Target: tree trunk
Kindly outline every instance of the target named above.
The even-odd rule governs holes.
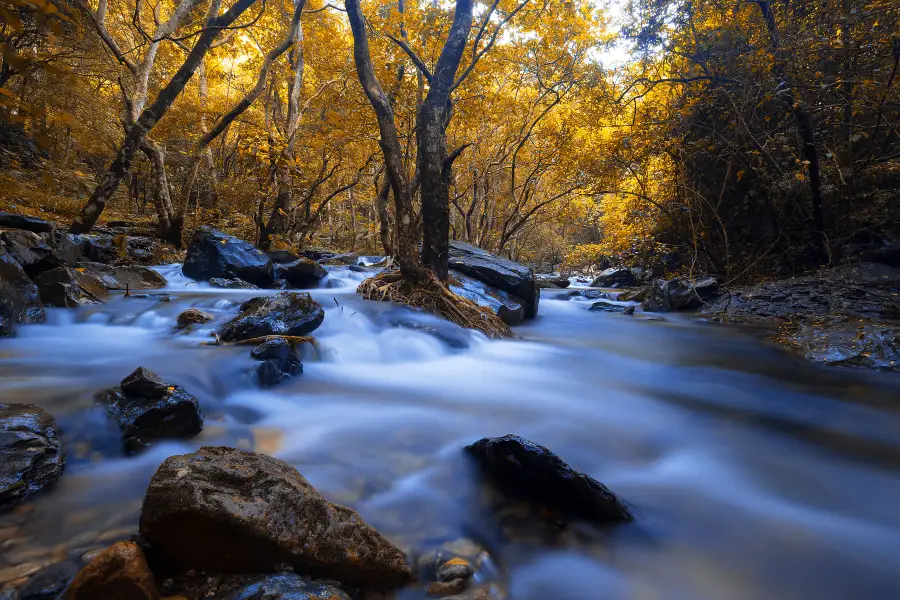
[[[388,208],[388,201],[390,193],[390,182],[389,178],[386,174],[378,187],[378,192],[376,202],[379,221],[379,229],[381,244],[386,256],[394,256],[395,252],[393,244],[391,240],[390,215]]]

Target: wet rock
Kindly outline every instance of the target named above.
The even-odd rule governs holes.
[[[211,600],[350,600],[350,596],[339,588],[323,583],[306,580],[294,573],[282,573],[265,576],[259,581],[244,585],[235,590],[214,595]]]
[[[672,310],[692,310],[700,308],[707,301],[713,298],[718,293],[718,282],[712,278],[707,278],[692,282],[679,278],[669,280],[657,280],[649,286],[646,296],[642,301],[642,305],[645,310],[653,312],[664,312]]]
[[[155,373],[141,367],[122,380],[121,385],[99,392],[95,398],[106,407],[108,415],[117,423],[121,432],[124,448],[129,453],[138,451],[153,441],[165,438],[181,438],[193,436],[202,430],[203,417],[198,400],[179,386],[168,385]]]
[[[7,335],[12,333],[14,323],[39,323],[44,321],[45,315],[38,288],[28,277],[17,261],[0,246],[0,322],[6,323],[0,329],[5,328]]]
[[[78,573],[79,569],[77,563],[69,562],[56,563],[43,568],[30,578],[28,582],[18,590],[20,600],[56,600],[65,590]]]
[[[0,242],[5,248],[7,253],[20,264],[27,275],[33,277],[45,271],[63,266],[63,262],[56,252],[41,236],[26,230],[10,230],[0,233]]]
[[[262,251],[248,242],[208,227],[204,226],[196,230],[192,237],[182,269],[185,275],[199,281],[205,281],[212,278],[241,279],[261,287],[268,287],[274,283],[274,270],[272,260]]]
[[[308,293],[296,292],[281,292],[274,295],[254,298],[241,305],[237,316],[222,327],[219,333],[222,341],[240,341],[268,335],[279,335],[300,336],[307,335],[319,327],[324,319],[324,310]]]
[[[55,228],[53,224],[45,220],[33,217],[4,212],[0,212],[0,227],[14,229],[25,230],[36,233],[42,233],[49,232]]]
[[[632,268],[618,267],[609,268],[601,272],[591,283],[591,287],[604,287],[608,288],[627,287],[637,285],[639,282],[638,274]]]
[[[70,585],[66,596],[67,600],[158,600],[159,597],[153,575],[148,566],[141,548],[132,542],[119,542],[101,553],[79,572]]]
[[[568,291],[557,295],[555,299],[565,300],[580,299],[591,300],[610,299],[610,293],[597,290],[570,290]]]
[[[181,313],[177,318],[176,325],[177,329],[185,329],[196,324],[203,324],[213,320],[214,316],[198,309],[190,308]]]
[[[302,256],[313,260],[320,261],[327,260],[340,254],[320,248],[308,248],[299,252],[300,256]]]
[[[451,278],[450,289],[455,293],[470,300],[476,304],[487,308],[496,314],[506,324],[512,326],[520,324],[525,319],[525,301],[496,288],[489,286],[478,280],[466,276],[456,271],[451,271]]]
[[[318,286],[320,280],[327,276],[327,272],[319,263],[307,258],[300,258],[295,261],[281,266],[278,270],[280,277],[285,279],[289,284],[297,288],[314,288]]]
[[[474,570],[468,561],[460,558],[455,558],[446,562],[440,566],[437,572],[437,577],[439,581],[445,582],[460,579],[466,580],[471,578],[474,574]]]
[[[224,289],[261,289],[255,285],[237,278],[230,279],[220,278],[211,278],[209,281],[209,286]]]
[[[592,304],[589,309],[592,312],[601,312],[624,313],[627,307],[626,306],[606,301],[600,301]]]
[[[598,523],[613,523],[631,521],[633,517],[627,506],[600,482],[573,469],[548,449],[518,436],[507,435],[499,438],[484,438],[465,448],[475,459],[483,472],[502,492],[517,499],[532,501],[542,506],[582,519]]]
[[[0,511],[7,509],[56,480],[64,469],[65,457],[58,437],[56,422],[49,413],[37,406],[21,404],[0,404]]]
[[[564,289],[569,287],[571,283],[569,279],[566,277],[550,275],[537,275],[536,279],[540,288],[543,289]]]
[[[377,589],[397,587],[410,580],[410,571],[401,552],[367,524],[351,509],[328,502],[290,465],[265,455],[223,447],[203,447],[196,453],[170,457],[158,469],[151,481],[145,497],[140,522],[140,531],[154,549],[154,558],[163,568],[208,570],[220,573],[268,572],[283,564],[291,565],[296,571],[315,577],[333,579],[352,586]]]
[[[286,264],[294,262],[302,258],[290,250],[277,250],[267,252],[267,254],[275,265]]]
[[[293,376],[302,374],[303,367],[292,345],[286,340],[282,338],[268,340],[251,351],[251,358],[263,362],[255,370],[261,386],[267,388]]]
[[[343,254],[331,254],[333,255],[317,260],[321,264],[331,266],[339,266],[356,265],[359,258],[359,255],[355,253],[345,253]]]
[[[109,233],[90,233],[71,236],[71,240],[80,246],[80,252],[84,261],[106,264],[116,262],[131,262],[141,264],[152,264],[158,247],[158,241],[149,237]]]
[[[45,234],[48,242],[62,261],[63,266],[73,267],[84,259],[83,246],[79,236],[56,229],[49,234]]]
[[[39,291],[41,300],[46,305],[59,307],[72,308],[84,305],[103,303],[108,297],[108,292],[98,279],[79,270],[66,267],[62,267],[39,274],[35,279]]]
[[[455,579],[448,581],[432,582],[429,586],[427,591],[428,595],[436,597],[443,597],[463,592],[467,586],[467,581],[464,579]]]
[[[626,307],[624,311],[623,310],[623,314],[628,315],[632,315],[635,313],[636,307],[633,305]]]
[[[820,320],[802,324],[787,335],[785,341],[804,354],[807,359],[827,365],[838,366],[864,367],[882,370],[900,370],[900,323],[862,322],[856,319],[837,318]]]
[[[471,245],[452,240],[450,244],[449,261],[450,268],[481,281],[486,284],[520,298],[524,301],[525,318],[533,318],[537,315],[540,295],[538,284],[532,269],[510,260],[497,256]]]
[[[863,257],[865,261],[869,262],[885,264],[893,267],[900,268],[900,244],[892,244],[894,245],[883,246],[866,252]]]
[[[79,271],[96,278],[106,290],[139,290],[158,289],[166,286],[167,280],[155,270],[144,266],[115,266],[92,262],[82,262],[77,265]]]

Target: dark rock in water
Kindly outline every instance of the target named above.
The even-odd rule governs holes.
[[[642,305],[645,310],[653,312],[665,312],[671,310],[692,310],[700,308],[706,301],[714,297],[718,291],[718,282],[712,278],[708,278],[693,282],[678,278],[667,280],[658,280],[649,286]]]
[[[623,305],[615,304],[614,303],[601,300],[592,304],[589,309],[592,312],[603,312],[624,313],[627,307]]]
[[[43,304],[51,306],[72,308],[84,305],[103,303],[107,298],[108,292],[98,279],[79,270],[66,267],[62,267],[39,274],[35,279]]]
[[[267,254],[275,265],[291,263],[298,260],[301,257],[289,250],[268,251]]]
[[[281,292],[274,295],[254,298],[241,305],[239,314],[220,329],[220,336],[223,341],[240,341],[268,335],[279,335],[300,336],[307,335],[319,327],[324,319],[324,310],[308,293],[296,292]]]
[[[451,281],[449,286],[452,291],[458,295],[466,298],[478,305],[489,309],[508,325],[512,326],[520,324],[525,319],[525,301],[496,288],[489,286],[478,280],[466,276],[456,271],[451,271]]]
[[[318,286],[320,280],[327,276],[327,272],[319,263],[307,258],[301,258],[289,264],[282,265],[278,270],[279,276],[283,278],[291,285],[297,288],[314,288]]]
[[[452,595],[461,593],[466,589],[468,582],[464,579],[456,579],[452,580],[436,582],[432,582],[429,586],[427,590],[428,595],[435,597],[441,597],[446,598]]]
[[[303,367],[292,345],[286,340],[282,338],[268,340],[251,351],[251,357],[262,362],[256,369],[257,376],[262,387],[270,387],[292,376],[299,375],[303,373]]]
[[[137,452],[152,441],[165,438],[181,438],[193,436],[202,430],[203,417],[198,400],[179,386],[167,385],[158,375],[141,367],[121,381],[120,386],[104,390],[95,396],[96,400],[106,406],[108,415],[117,422],[122,435],[123,445],[128,452]]]
[[[472,335],[470,331],[446,320],[439,320],[423,314],[410,311],[404,308],[400,308],[382,312],[378,317],[377,322],[379,326],[407,329],[427,334],[436,338],[454,349],[464,349],[470,347],[472,339]]]
[[[27,230],[12,230],[0,232],[0,239],[8,254],[16,260],[30,277],[34,277],[42,272],[63,266],[63,262],[52,247],[40,236]]]
[[[190,308],[181,313],[178,317],[176,323],[177,329],[184,329],[195,324],[203,324],[211,321],[214,319],[213,315],[194,308]]]
[[[19,589],[19,600],[55,600],[60,597],[70,583],[77,575],[79,568],[76,563],[70,561],[53,564],[43,568],[30,578],[28,582]]]
[[[369,272],[366,267],[365,267],[358,265],[349,265],[348,269],[352,272]]]
[[[349,585],[369,589],[395,588],[409,581],[411,574],[402,552],[385,539],[353,510],[328,502],[290,465],[268,456],[226,447],[203,447],[196,453],[170,457],[164,461],[151,480],[144,500],[140,521],[140,532],[154,550],[152,561],[156,571],[197,569],[223,573],[269,572],[285,564],[313,577],[333,579]]]
[[[319,248],[308,248],[299,252],[299,255],[307,258],[318,261],[326,260],[333,257],[338,256],[338,253]]]
[[[520,298],[524,301],[524,318],[533,318],[537,315],[540,297],[538,284],[532,269],[510,260],[497,256],[471,245],[457,241],[450,242],[449,262],[450,268],[477,279],[491,286]]]
[[[227,289],[260,289],[258,286],[236,278],[231,279],[219,278],[211,278],[208,283],[212,287]]]
[[[610,293],[597,290],[580,290],[571,290],[557,295],[555,299],[566,300],[579,299],[590,300],[611,299]]]
[[[36,233],[43,233],[50,232],[55,226],[51,223],[42,219],[4,212],[0,212],[0,227],[14,229],[18,229],[30,231]]]
[[[885,246],[868,251],[864,254],[863,259],[868,262],[879,263],[900,268],[900,244],[892,244],[894,245]]]
[[[211,278],[240,279],[261,287],[269,287],[274,281],[274,270],[272,260],[262,250],[243,240],[208,227],[204,226],[196,230],[192,237],[182,269],[185,275],[202,282]]]
[[[64,468],[65,458],[58,436],[56,422],[50,414],[38,406],[21,404],[0,404],[0,511],[6,510],[57,479]]]
[[[636,309],[634,305],[633,305],[626,307],[622,314],[628,315],[632,315],[634,314]]]
[[[4,327],[11,333],[14,323],[39,323],[44,321],[45,315],[38,288],[28,277],[20,265],[0,246],[0,321],[5,323]]]
[[[167,280],[155,270],[144,266],[114,266],[92,262],[80,262],[78,266],[79,271],[96,278],[106,290],[139,290],[158,289],[166,286]]]
[[[532,501],[544,507],[562,512],[578,518],[598,523],[611,523],[631,521],[633,517],[627,506],[601,483],[586,475],[575,471],[547,448],[515,435],[507,435],[499,438],[484,438],[465,448],[475,458],[484,473],[502,492],[517,499]]]
[[[636,285],[639,281],[637,274],[630,268],[609,268],[600,273],[591,283],[591,287],[627,287]]]
[[[359,255],[355,253],[347,253],[343,254],[335,254],[318,260],[320,264],[332,266],[344,266],[357,264],[359,257]]]
[[[209,600],[352,600],[342,589],[327,584],[311,581],[307,581],[295,573],[280,573],[265,576],[259,581],[245,585],[237,589],[212,596]]]
[[[453,581],[459,579],[468,580],[474,575],[474,571],[470,563],[464,559],[456,558],[442,564],[437,571],[437,577],[439,581],[446,582]]]
[[[809,323],[802,324],[785,336],[784,341],[790,346],[801,352],[811,361],[833,366],[864,367],[880,370],[900,370],[900,323],[861,322],[857,319],[842,318],[816,320]]]
[[[537,276],[537,280],[538,284],[541,289],[565,289],[569,287],[571,283],[567,277],[557,276],[549,275],[551,276]]]
[[[66,600],[160,600],[153,574],[148,567],[145,557],[140,547],[132,542],[125,541],[117,543],[99,554],[85,567],[78,574],[72,582],[67,592]]]

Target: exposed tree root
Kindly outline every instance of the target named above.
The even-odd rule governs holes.
[[[441,317],[463,327],[477,330],[494,339],[515,337],[509,327],[496,315],[487,309],[453,293],[446,285],[430,273],[425,276],[424,280],[414,283],[405,280],[398,271],[386,271],[364,281],[359,286],[357,291],[364,299],[379,301],[393,301],[410,306]]]

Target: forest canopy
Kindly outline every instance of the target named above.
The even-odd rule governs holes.
[[[547,268],[572,268],[605,262],[664,262],[674,269],[700,269],[735,281],[829,264],[854,235],[896,235],[900,112],[900,5],[889,0],[741,1],[638,0],[605,4],[590,0],[497,0],[473,2],[461,55],[440,110],[446,132],[444,169],[434,177],[446,177],[450,237]],[[392,183],[401,173],[410,190],[410,229],[421,228],[428,173],[421,172],[418,122],[441,77],[440,61],[462,3],[403,0],[328,3],[321,0],[120,0],[1,0],[0,5],[0,210],[48,215],[82,232],[113,220],[140,221],[178,248],[197,226],[210,223],[268,248],[320,246],[381,254],[397,253],[398,220]],[[384,134],[354,58],[353,6],[362,17],[374,74],[391,109],[396,130],[396,171],[386,160]]]

